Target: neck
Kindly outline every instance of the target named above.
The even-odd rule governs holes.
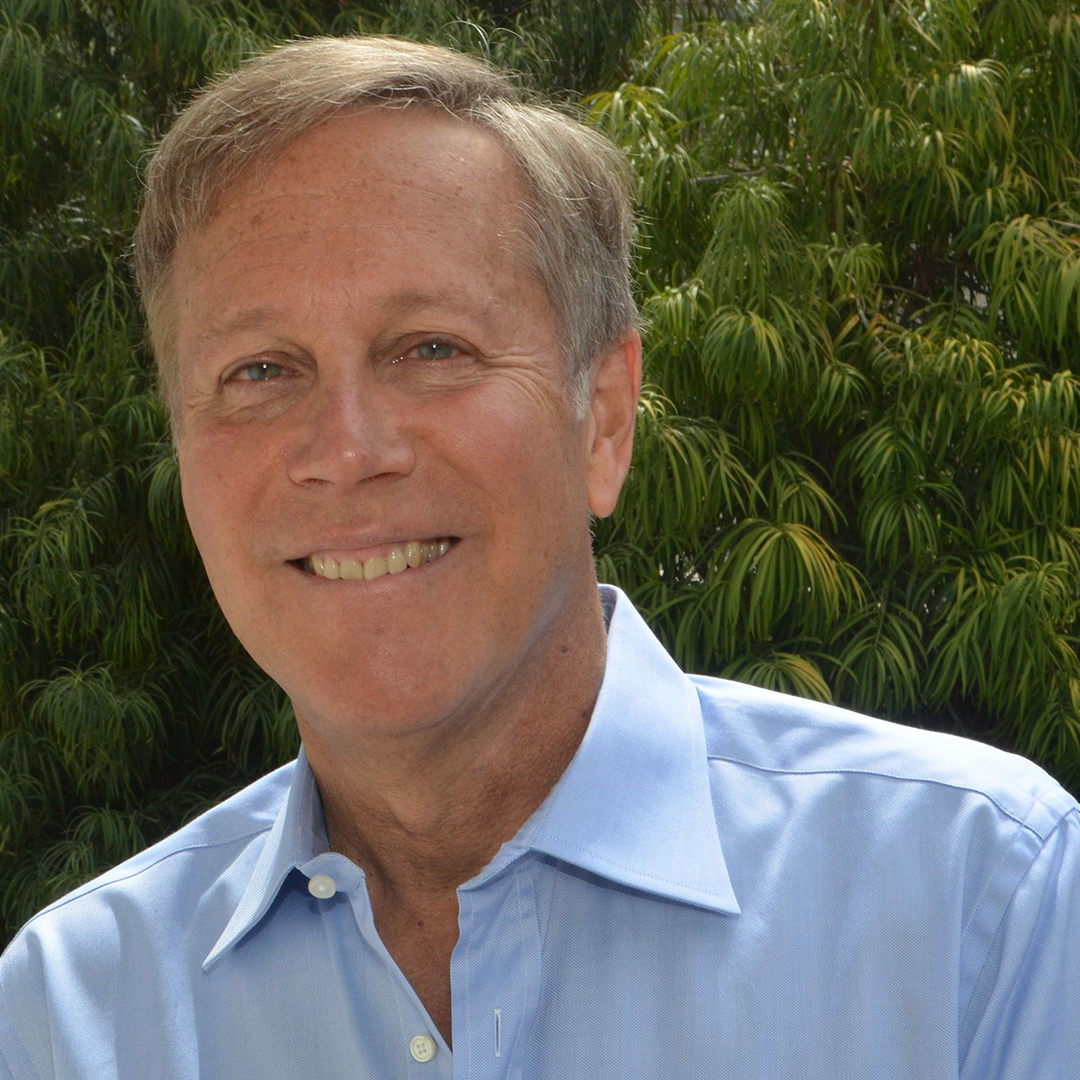
[[[361,865],[377,892],[402,899],[447,895],[481,870],[539,806],[565,770],[585,733],[603,676],[607,639],[598,601],[528,657],[486,702],[416,732],[353,738],[347,748],[328,746],[298,713],[307,756],[319,784],[330,846]]]

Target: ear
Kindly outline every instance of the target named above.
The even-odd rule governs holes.
[[[641,381],[642,350],[640,337],[636,330],[631,330],[605,352],[594,364],[591,380],[591,396],[585,419],[588,426],[588,501],[591,512],[598,517],[607,517],[613,512],[630,463]]]

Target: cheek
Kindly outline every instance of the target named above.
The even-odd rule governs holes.
[[[244,456],[236,438],[191,436],[181,439],[179,457],[182,500],[191,530],[201,553],[206,559],[239,525],[239,520],[243,512],[245,492],[250,491],[254,478],[247,475],[243,467]]]
[[[563,448],[547,425],[539,423],[508,424],[501,418],[471,440],[463,452],[473,477],[485,500],[492,509],[497,508],[504,519],[518,522],[521,527],[530,528],[561,513],[572,497],[573,478]]]
[[[573,562],[575,553],[591,550],[587,498],[583,475],[575,467],[567,446],[552,438],[550,430],[531,432],[516,428],[505,433],[497,448],[493,447],[488,450],[488,489],[491,507],[498,507],[498,518],[492,523],[504,542],[497,560],[510,562],[518,581],[525,577],[547,578],[557,566]]]
[[[583,424],[569,418],[559,402],[529,387],[517,386],[509,382],[493,394],[488,387],[476,387],[457,396],[452,419],[442,414],[425,425],[439,440],[446,454],[469,466],[478,477],[482,474],[485,488],[510,490],[518,484],[527,484],[535,490],[546,489],[552,493],[566,489],[578,475],[583,479],[585,462]]]

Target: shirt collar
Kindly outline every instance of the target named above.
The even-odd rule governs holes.
[[[289,872],[308,863],[329,849],[317,784],[302,747],[294,765],[290,786],[229,922],[203,963],[204,970],[209,968],[218,958],[259,922],[270,906]]]
[[[740,912],[726,869],[711,796],[704,728],[696,688],[672,660],[625,595],[611,586],[601,586],[606,608],[611,606],[605,675],[590,724],[571,763],[543,804],[508,847],[529,847],[626,886],[732,915]]]
[[[724,861],[710,791],[704,730],[696,688],[674,663],[622,591],[607,585],[600,587],[609,624],[605,674],[588,729],[572,761],[542,805],[489,866],[469,884],[475,888],[526,850],[544,853],[628,887],[729,914],[740,913]],[[290,870],[312,862],[329,850],[317,784],[301,748],[287,794],[227,926],[202,965],[207,968],[263,918]]]

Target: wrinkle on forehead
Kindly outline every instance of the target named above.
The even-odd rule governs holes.
[[[424,311],[436,310],[459,311],[465,302],[483,318],[491,315],[497,308],[491,297],[464,295],[464,291],[434,290],[428,292],[417,290],[403,290],[386,297],[380,304],[382,309],[401,317]],[[282,313],[273,307],[265,305],[223,309],[218,316],[202,321],[199,327],[199,338],[208,341],[225,338],[251,330],[271,330],[282,317]]]
[[[212,184],[183,231],[202,229],[232,197],[232,193],[244,187],[257,188],[272,180],[282,164],[302,158],[310,143],[326,140],[331,150],[363,149],[355,140],[346,135],[336,138],[328,133],[362,116],[372,116],[383,122],[422,116],[433,117],[442,121],[445,135],[454,134],[454,141],[444,140],[441,160],[466,165],[475,159],[486,158],[492,171],[503,173],[525,190],[528,185],[518,164],[493,131],[477,121],[460,116],[432,103],[418,101],[405,106],[390,103],[374,104],[356,104],[336,110],[282,145],[275,145],[261,152],[257,149],[249,156],[248,161],[234,168],[216,184]],[[368,158],[365,167],[379,166],[382,162]]]
[[[176,250],[185,250],[194,268],[206,266],[207,254],[198,240],[210,229],[223,231],[233,247],[256,246],[281,241],[309,239],[321,233],[331,237],[355,233],[358,254],[366,248],[384,251],[389,241],[407,234],[414,237],[427,229],[436,234],[441,207],[452,208],[459,218],[466,209],[471,224],[494,245],[511,250],[524,270],[533,274],[532,242],[527,225],[524,190],[513,166],[490,173],[482,172],[471,186],[464,177],[451,187],[418,181],[411,176],[363,178],[339,181],[327,167],[311,170],[309,183],[285,187],[269,182],[252,187],[242,183],[229,189],[212,218],[200,228],[182,236]],[[361,201],[393,209],[406,198],[415,199],[417,195],[430,204],[424,213],[411,217],[406,231],[400,222],[359,221],[343,215],[341,207]],[[491,198],[482,205],[459,196],[480,187],[489,189]],[[320,174],[329,181],[318,184]]]
[[[516,163],[492,135],[456,120],[409,133],[409,114],[397,112],[385,119],[405,137],[387,140],[384,134],[358,138],[348,125],[353,116],[338,117],[306,133],[261,168],[257,163],[222,189],[213,216],[200,228],[184,235],[177,246],[179,307],[190,309],[214,270],[217,281],[212,305],[204,294],[199,306],[216,309],[213,327],[188,325],[199,339],[238,318],[249,329],[269,329],[280,299],[270,290],[251,297],[253,313],[229,308],[230,278],[244,285],[268,271],[268,282],[284,251],[292,269],[305,274],[301,291],[316,291],[293,299],[306,308],[338,289],[341,310],[368,306],[371,296],[352,295],[349,284],[361,270],[381,281],[384,270],[396,277],[400,265],[419,269],[401,278],[403,296],[394,296],[392,306],[465,306],[482,315],[505,301],[506,269],[548,292],[536,265],[527,184]],[[451,290],[423,278],[424,256],[428,233],[445,250],[452,250],[456,235],[487,248],[489,258],[474,263],[468,280],[456,281]],[[456,233],[444,226],[454,221]]]
[[[478,182],[513,189],[517,198],[506,201],[528,203],[528,184],[516,161],[491,131],[451,114],[419,105],[414,109],[405,110],[372,108],[339,112],[304,132],[281,149],[256,159],[216,190],[197,228],[202,228],[233,202],[241,192],[261,192],[266,198],[280,182],[284,167],[312,162],[303,190],[332,198],[359,187],[387,184],[391,193],[405,182],[436,197],[446,198],[474,187]],[[362,114],[379,123],[407,127],[410,119],[421,115],[441,121],[419,146],[400,146],[394,156],[365,154],[365,141],[348,133],[347,124]],[[351,163],[364,167],[365,178],[335,182]],[[433,176],[433,186],[427,189],[421,184],[426,175]],[[450,192],[446,183],[456,180],[456,188]]]

